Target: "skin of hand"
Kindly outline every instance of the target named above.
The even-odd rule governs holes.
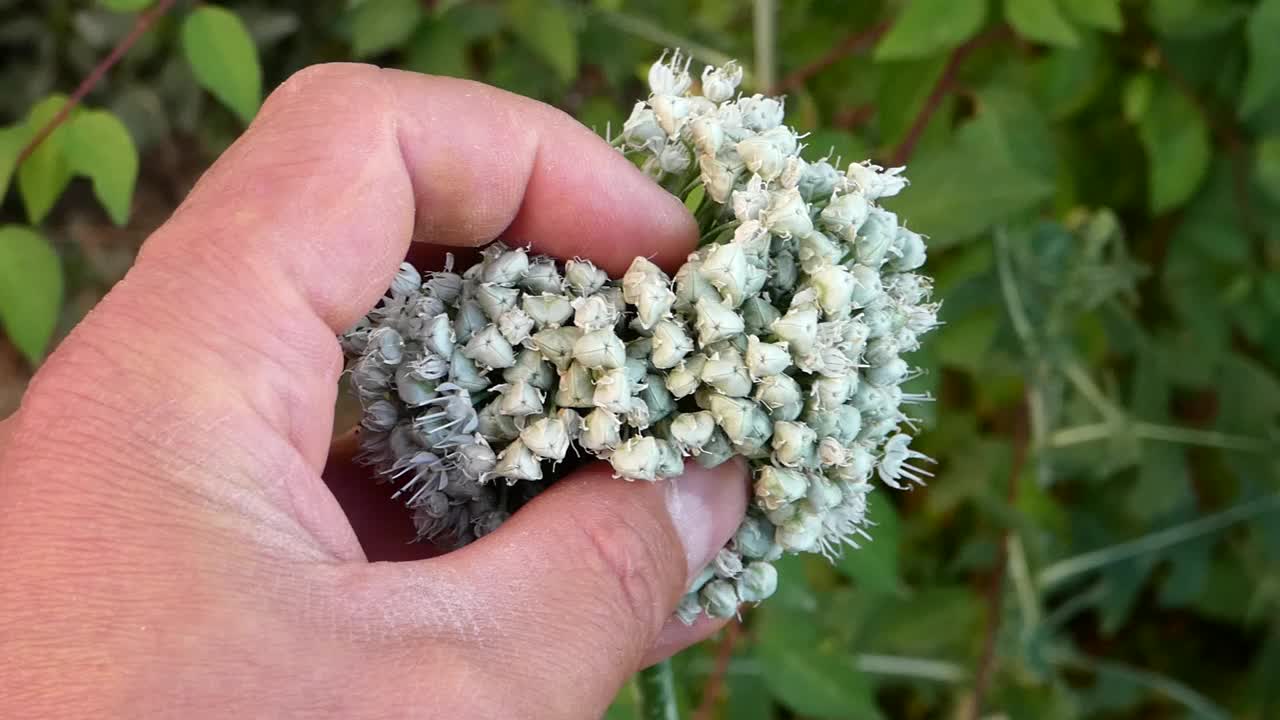
[[[708,635],[717,626],[705,620],[688,629],[670,618],[691,576],[728,540],[744,512],[748,491],[745,468],[738,460],[661,484],[614,480],[605,466],[588,466],[546,491],[490,536],[445,557],[404,559],[408,513],[349,462],[351,443],[330,443],[342,356],[334,337],[374,305],[411,247],[475,247],[500,236],[562,258],[588,256],[617,277],[635,255],[648,255],[671,271],[696,243],[696,226],[686,210],[592,133],[558,110],[480,84],[354,65],[321,65],[299,72],[272,94],[247,132],[203,176],[185,202],[142,247],[135,266],[44,363],[15,414],[0,424],[0,717],[597,718],[632,672]]]

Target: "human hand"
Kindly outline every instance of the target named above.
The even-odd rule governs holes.
[[[669,619],[693,572],[705,565],[734,531],[746,504],[745,468],[736,461],[665,483],[624,483],[597,466],[579,471],[539,496],[493,534],[448,556],[383,563],[412,535],[407,513],[349,463],[350,443],[329,447],[341,355],[335,338],[379,299],[413,240],[439,247],[477,246],[501,235],[559,257],[586,256],[616,276],[639,254],[672,268],[696,242],[696,226],[684,208],[590,132],[552,108],[474,83],[354,66],[317,66],[297,74],[271,96],[248,132],[224,154],[165,225],[144,246],[133,269],[51,356],[33,381],[19,411],[0,426],[0,717],[316,717],[597,718],[630,673],[712,632],[709,620],[688,628]]]

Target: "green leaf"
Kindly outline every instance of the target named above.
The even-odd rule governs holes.
[[[1212,149],[1209,130],[1199,108],[1182,92],[1168,83],[1163,83],[1156,90],[1139,123],[1139,135],[1148,159],[1148,196],[1152,213],[1162,213],[1179,206],[1189,199],[1202,182],[1212,158]]]
[[[59,256],[43,237],[27,227],[8,225],[0,228],[0,326],[20,352],[34,365],[42,359],[55,328],[63,295],[63,280]]]
[[[10,183],[18,156],[30,135],[27,127],[23,122],[6,128],[0,128],[0,202],[2,202]]]
[[[1251,115],[1273,98],[1280,87],[1280,44],[1277,40],[1280,36],[1280,0],[1262,0],[1249,16],[1246,26],[1246,35],[1249,54],[1249,64],[1241,96],[1239,111],[1241,116]]]
[[[911,189],[886,203],[913,229],[931,236],[931,249],[941,249],[972,238],[992,226],[1037,206],[1054,193],[1053,148],[1043,115],[1028,98],[1006,91],[993,91],[979,97],[977,117],[959,129],[948,145],[916,159],[910,166]]]
[[[262,86],[262,71],[256,49],[244,24],[236,14],[222,7],[211,5],[202,5],[193,10],[184,20],[181,30],[181,40],[184,53],[198,83],[230,109],[246,124],[251,121],[261,104]]]
[[[471,75],[471,66],[466,54],[470,41],[466,34],[458,32],[453,25],[432,18],[422,24],[409,42],[404,68],[421,73],[455,77],[467,77]]]
[[[904,8],[874,52],[874,60],[881,61],[915,59],[928,57],[946,52],[959,46],[974,36],[982,27],[987,15],[987,0],[912,0]]]
[[[852,666],[852,657],[821,634],[810,613],[783,606],[766,604],[761,606],[758,642],[754,652],[760,664],[764,683],[776,698],[796,713],[809,717],[843,719],[848,718],[871,719],[880,717],[869,680]]]
[[[575,31],[576,19],[560,2],[550,2],[543,0],[513,0],[508,3],[508,15],[512,29],[524,44],[551,67],[562,82],[567,83],[574,79],[578,72],[578,43]]]
[[[128,220],[139,164],[138,151],[127,129],[116,116],[106,111],[92,110],[82,112],[68,124],[65,145],[68,161],[73,171],[91,179],[95,195],[117,225],[124,225]]]
[[[1262,139],[1255,147],[1255,164],[1258,181],[1264,191],[1276,201],[1280,203],[1280,135]],[[3,188],[3,184],[0,180],[0,188]],[[4,173],[0,173],[1,179]]]
[[[1218,33],[1228,28],[1248,12],[1248,6],[1233,0],[1150,0],[1147,13],[1149,25],[1160,34],[1171,37],[1202,37]]]
[[[1120,32],[1124,26],[1124,22],[1120,7],[1120,0],[1058,0],[1066,15],[1080,24],[1112,32]]]
[[[1053,0],[1005,0],[1004,13],[1006,19],[1019,34],[1031,40],[1062,47],[1075,47],[1079,42],[1079,37],[1072,25],[1063,15]]]
[[[367,58],[385,53],[404,44],[412,35],[423,16],[420,0],[366,0],[354,10],[351,31],[354,57]]]
[[[867,592],[900,595],[906,594],[899,572],[900,523],[894,505],[885,497],[876,497],[877,493],[869,499],[867,516],[875,524],[869,531],[873,539],[869,541],[859,540],[859,548],[845,547],[836,567],[845,575],[856,582],[859,589]]]
[[[155,0],[99,0],[100,5],[109,10],[122,13],[136,12],[144,9],[152,4]]]
[[[49,212],[70,181],[72,174],[63,150],[66,129],[65,124],[53,130],[36,148],[18,169],[18,185],[31,225],[39,224]],[[27,122],[28,137],[32,137],[49,123],[55,117],[67,100],[63,95],[52,95],[37,103],[30,111]]]

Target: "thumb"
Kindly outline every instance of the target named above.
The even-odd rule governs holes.
[[[491,620],[481,634],[497,634],[481,643],[496,655],[492,661],[506,668],[519,667],[524,677],[521,690],[546,699],[547,707],[563,706],[564,714],[547,713],[547,717],[587,717],[589,707],[603,711],[629,676],[652,657],[651,649],[662,634],[660,646],[669,647],[671,630],[662,632],[694,576],[711,561],[739,526],[749,497],[745,462],[736,458],[711,470],[689,462],[682,477],[656,483],[624,481],[611,477],[607,464],[594,464],[576,472],[540,494],[493,533],[456,552],[430,560],[381,566],[387,571],[426,574],[407,583],[414,587],[438,578],[475,588],[487,588],[477,599],[489,606],[477,609]],[[689,634],[710,634],[718,624],[700,622]]]

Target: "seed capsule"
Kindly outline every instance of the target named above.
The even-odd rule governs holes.
[[[541,330],[531,336],[530,341],[535,349],[539,351],[545,359],[562,371],[566,370],[572,360],[572,351],[577,341],[583,334],[579,328],[573,327],[560,327]]]
[[[697,301],[695,308],[697,317],[696,326],[699,336],[698,340],[704,346],[742,333],[744,328],[743,318],[726,305],[703,298]]]
[[[755,495],[757,504],[767,510],[774,510],[802,499],[807,491],[808,483],[804,475],[797,471],[770,465],[766,465],[756,470]]]
[[[520,381],[502,387],[499,399],[499,409],[503,414],[513,417],[520,417],[542,413],[543,408],[543,396],[536,388],[524,381]]]
[[[656,438],[640,436],[636,436],[619,444],[609,458],[610,462],[618,477],[633,480],[656,480],[659,466],[661,460],[659,442]]]
[[[419,292],[422,282],[421,275],[411,263],[402,262],[391,283],[390,292],[392,296],[407,296]]]
[[[555,461],[563,460],[567,452],[570,440],[563,421],[557,418],[541,418],[526,426],[520,433],[520,439],[529,450],[539,457]]]
[[[709,442],[716,428],[714,419],[710,412],[703,411],[678,414],[672,421],[669,430],[671,438],[681,450],[689,454],[698,455],[704,446]]]
[[[499,453],[497,462],[492,472],[493,476],[506,478],[509,482],[519,480],[535,481],[542,479],[542,468],[537,456],[520,440],[516,438]]]
[[[582,447],[598,457],[605,457],[616,447],[621,440],[620,435],[621,422],[615,414],[601,408],[596,408],[583,418],[581,435],[579,441]]]
[[[608,280],[607,274],[588,260],[576,259],[567,262],[565,266],[565,280],[571,289],[580,296],[589,295],[599,290]]]
[[[505,287],[512,287],[519,283],[529,269],[529,260],[525,249],[514,249],[503,253],[485,263],[482,276],[483,282]]]
[[[709,616],[716,618],[728,618],[736,616],[739,599],[734,583],[727,580],[717,579],[708,583],[700,590],[699,595],[703,608]]]
[[[572,353],[573,359],[591,369],[613,369],[620,368],[625,364],[626,352],[624,344],[614,333],[612,329],[603,329],[583,333],[574,343]]]
[[[746,566],[740,575],[736,578],[735,586],[741,601],[759,603],[773,595],[777,587],[778,576],[775,568],[767,562],[753,562]]]
[[[804,424],[791,421],[781,421],[773,424],[771,440],[774,460],[780,465],[791,468],[811,466],[816,458],[815,453],[817,441],[817,436],[813,429]]]
[[[463,352],[469,358],[484,367],[501,369],[511,367],[515,362],[515,354],[511,344],[507,340],[496,325],[490,324],[476,332],[467,343]]]
[[[666,385],[674,397],[681,398],[691,395],[697,390],[701,382],[701,372],[707,360],[705,355],[698,353],[690,356],[678,364],[667,374]]]

